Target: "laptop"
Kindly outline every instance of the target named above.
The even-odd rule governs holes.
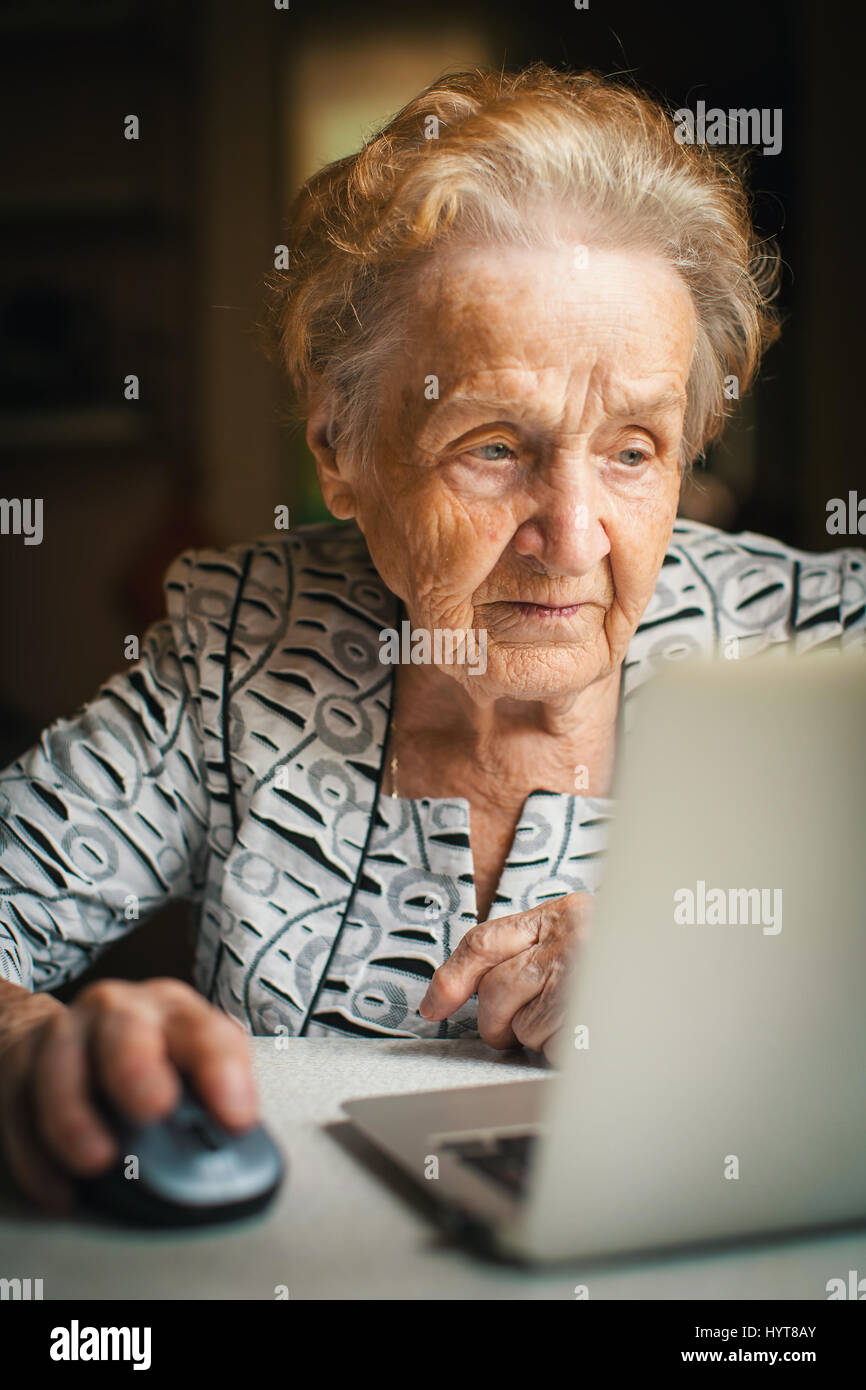
[[[673,662],[629,700],[630,729],[620,748],[614,786],[616,813],[590,934],[570,976],[567,1018],[553,1066],[526,1080],[353,1100],[343,1105],[354,1126],[432,1194],[464,1232],[501,1257],[542,1262],[633,1253],[866,1221],[866,658],[864,654],[781,656],[777,647],[770,656]]]

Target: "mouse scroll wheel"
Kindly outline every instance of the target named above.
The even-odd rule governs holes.
[[[207,1147],[213,1150],[219,1150],[223,1145],[223,1138],[212,1124],[205,1119],[196,1119],[190,1126],[191,1131],[195,1133]]]

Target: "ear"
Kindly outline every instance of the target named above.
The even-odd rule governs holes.
[[[356,516],[356,498],[354,482],[354,470],[335,445],[336,429],[333,402],[324,400],[313,409],[308,418],[305,435],[307,444],[315,459],[318,478],[326,508],[338,519],[350,519]]]

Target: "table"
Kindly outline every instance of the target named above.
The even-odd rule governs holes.
[[[42,1278],[44,1299],[274,1299],[277,1286],[285,1286],[291,1299],[575,1300],[575,1285],[586,1284],[590,1299],[826,1299],[826,1282],[854,1270],[866,1275],[866,1229],[695,1254],[566,1265],[535,1270],[489,1261],[466,1250],[430,1219],[428,1199],[354,1131],[340,1111],[341,1101],[358,1096],[525,1079],[538,1073],[543,1059],[519,1049],[500,1054],[479,1040],[261,1039],[252,1039],[264,1119],[289,1156],[290,1171],[279,1197],[266,1213],[231,1226],[171,1232],[131,1231],[94,1217],[59,1221],[31,1211],[7,1189],[0,1193],[0,1277]]]

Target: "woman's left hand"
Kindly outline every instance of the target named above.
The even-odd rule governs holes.
[[[492,1048],[505,1049],[520,1044],[551,1059],[556,1036],[563,1025],[567,1001],[567,983],[579,942],[586,937],[593,899],[591,894],[575,892],[523,912],[486,921],[469,929],[448,959],[436,970],[420,1008],[423,1017],[431,1021],[448,1017],[477,992],[479,1034]]]

